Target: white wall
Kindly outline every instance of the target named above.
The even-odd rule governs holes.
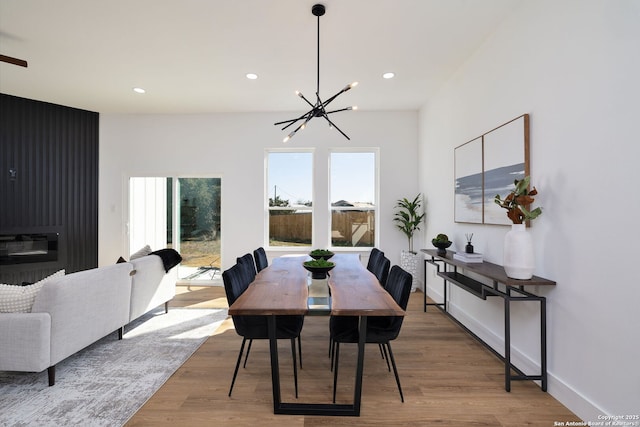
[[[540,190],[535,202],[545,211],[531,226],[536,248],[536,274],[557,281],[556,288],[533,290],[548,298],[548,322],[549,392],[584,419],[598,421],[598,415],[638,414],[640,410],[640,309],[640,284],[633,267],[637,259],[640,234],[636,225],[640,204],[636,186],[636,172],[640,155],[637,121],[640,116],[640,2],[636,0],[541,0],[527,2],[496,31],[420,112],[420,187],[428,202],[426,238],[444,232],[454,239],[454,250],[464,248],[464,233],[473,232],[476,251],[484,253],[488,260],[502,265],[502,240],[509,227],[456,224],[453,220],[453,148],[523,113],[531,114],[531,182]],[[482,337],[499,344],[503,338],[500,301],[481,301],[459,290],[452,294],[452,310]],[[516,359],[532,368],[539,362],[537,306],[522,302],[522,308],[513,303]],[[428,272],[429,294],[438,298],[443,286]]]
[[[222,269],[231,267],[237,257],[264,244],[263,202],[264,198],[264,154],[266,148],[300,147],[315,147],[315,176],[326,185],[316,187],[316,207],[319,221],[328,221],[321,207],[328,206],[326,182],[328,149],[338,147],[378,147],[380,154],[380,245],[394,264],[399,262],[399,251],[406,248],[406,239],[392,224],[395,200],[404,197],[411,197],[418,193],[417,112],[371,112],[344,112],[335,118],[336,124],[352,138],[346,141],[336,130],[328,128],[322,120],[314,120],[286,145],[281,142],[286,134],[272,123],[291,117],[296,113],[264,114],[143,115],[100,115],[100,130],[99,265],[111,264],[121,255],[128,256],[126,229],[128,179],[132,176],[218,176],[222,178]],[[317,247],[326,247],[328,233],[316,226]]]

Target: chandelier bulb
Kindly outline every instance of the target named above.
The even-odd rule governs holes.
[[[351,109],[353,110],[357,110],[358,108],[358,106],[352,106]]]

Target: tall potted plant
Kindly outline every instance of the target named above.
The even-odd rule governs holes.
[[[536,188],[529,190],[530,177],[527,176],[521,180],[514,180],[515,188],[503,199],[497,194],[494,199],[494,203],[507,210],[507,216],[512,222],[512,228],[504,237],[503,264],[507,277],[526,280],[533,276],[534,262],[533,242],[530,234],[526,229],[526,222],[537,218],[542,212],[541,208],[530,209],[529,205],[534,202],[534,196],[538,194]]]
[[[393,219],[397,228],[408,238],[408,251],[401,251],[400,266],[413,275],[412,288],[413,292],[417,287],[417,274],[419,259],[418,254],[414,251],[413,244],[413,238],[415,231],[420,230],[420,226],[426,214],[420,211],[422,202],[420,193],[411,202],[408,198],[398,199],[395,208],[399,209],[395,214]]]

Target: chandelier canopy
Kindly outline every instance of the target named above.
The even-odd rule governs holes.
[[[356,86],[359,82],[354,82],[347,85],[325,101],[322,101],[319,92],[320,70],[320,17],[325,14],[325,6],[321,4],[315,4],[312,8],[312,14],[317,17],[317,78],[316,99],[315,103],[311,103],[300,91],[294,92],[307,103],[311,108],[309,111],[295,118],[275,123],[273,125],[286,125],[281,129],[284,130],[301,121],[303,121],[284,138],[283,142],[287,142],[300,130],[304,129],[309,121],[315,117],[323,117],[329,124],[329,125],[337,130],[346,138],[351,139],[331,121],[328,115],[338,112],[350,110],[356,110],[357,106],[351,106],[327,112],[326,107],[341,94]]]

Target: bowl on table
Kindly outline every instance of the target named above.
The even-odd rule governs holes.
[[[335,263],[328,261],[324,259],[318,259],[311,261],[307,261],[303,263],[303,267],[312,273],[312,279],[322,279],[326,278],[328,272],[332,270],[335,266]]]
[[[334,254],[332,251],[321,249],[315,249],[317,250],[312,250],[309,254],[310,257],[316,260],[321,259],[327,260],[334,256]]]

